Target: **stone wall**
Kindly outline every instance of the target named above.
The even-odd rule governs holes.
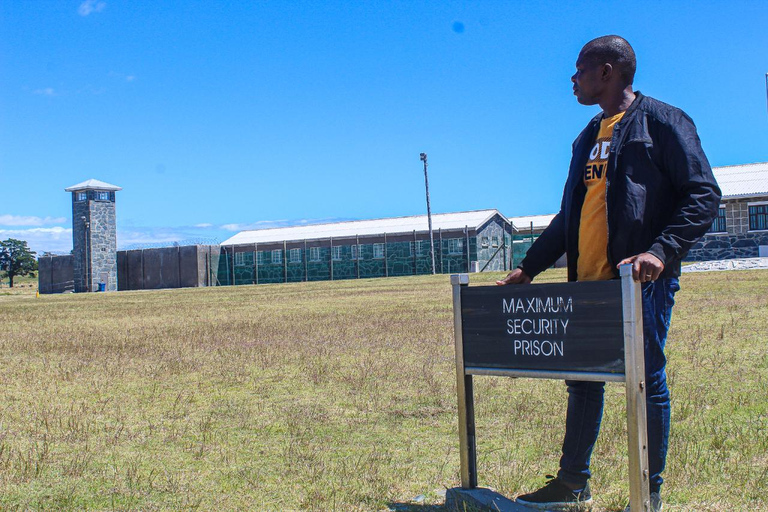
[[[759,256],[759,246],[768,246],[768,232],[752,232],[754,233],[736,234],[709,234],[704,236],[698,243],[694,245],[685,259],[687,261],[702,261],[726,259],[741,258],[751,258]]]
[[[486,271],[503,271],[510,269],[510,260],[512,259],[511,246],[511,235],[508,234],[502,219],[497,216],[480,228],[477,234],[477,260],[479,265],[478,269]]]

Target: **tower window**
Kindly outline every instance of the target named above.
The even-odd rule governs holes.
[[[109,199],[109,192],[107,191],[97,191],[96,194],[96,199],[100,201],[108,201]]]
[[[76,201],[80,202],[88,200],[87,199],[87,193],[85,192],[76,192]]]

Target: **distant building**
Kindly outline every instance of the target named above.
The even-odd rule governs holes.
[[[243,231],[223,242],[218,274],[219,284],[251,284],[379,277],[428,274],[432,272],[432,264],[427,215]],[[500,270],[511,269],[513,261],[511,248],[515,227],[497,209],[437,214],[432,215],[436,273],[443,273]]]
[[[763,256],[768,258],[768,162],[712,168],[723,195],[719,214],[708,233],[691,250],[687,259],[699,261]]]
[[[115,192],[123,188],[93,179],[91,179],[64,189],[72,194],[73,231],[73,262],[74,292],[99,291],[97,290],[117,291]]]

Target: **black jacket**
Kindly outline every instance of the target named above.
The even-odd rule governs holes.
[[[659,258],[665,265],[661,278],[679,276],[682,260],[692,245],[708,230],[718,211],[721,194],[701,145],[693,122],[682,110],[641,94],[638,90],[635,99],[613,131],[606,177],[606,206],[608,222],[608,260],[618,278],[616,265],[623,259],[646,251]],[[532,278],[552,265],[563,253],[567,253],[569,281],[576,281],[577,272],[579,223],[581,210],[586,192],[583,177],[589,153],[595,142],[603,113],[594,117],[574,142],[572,158],[559,213],[531,247],[519,267]]]

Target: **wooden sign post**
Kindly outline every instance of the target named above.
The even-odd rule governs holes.
[[[469,276],[465,274],[452,275],[460,443],[461,483],[463,489],[477,488],[477,465],[473,391],[473,375],[479,375],[616,382],[624,382],[626,387],[629,458],[630,512],[646,512],[650,507],[647,441],[641,285],[633,280],[631,265],[623,265],[620,270],[621,280],[569,283],[469,287]]]

